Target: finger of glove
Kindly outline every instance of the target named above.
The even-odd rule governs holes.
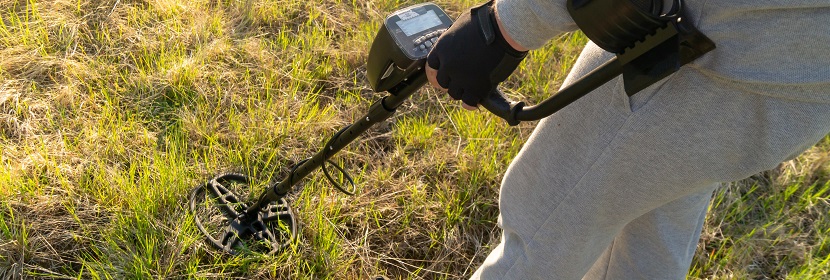
[[[439,56],[437,53],[437,47],[438,49],[437,43],[431,50],[428,54],[427,58],[427,62],[428,66],[436,70],[440,68],[440,61]]]
[[[461,101],[466,104],[473,107],[477,107],[481,100],[481,96],[471,93],[467,93],[462,95]]]
[[[436,81],[441,87],[446,89],[450,88],[451,80],[451,79],[448,73],[449,71],[438,69],[436,73]]]
[[[452,99],[453,98],[455,100],[461,100],[462,97],[464,92],[464,89],[460,87],[451,87],[448,89],[448,93]]]

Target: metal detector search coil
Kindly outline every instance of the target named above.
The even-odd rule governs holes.
[[[297,235],[299,223],[287,200],[288,196],[302,180],[316,170],[321,169],[334,186],[347,195],[357,190],[354,183],[345,170],[331,161],[331,157],[344,148],[373,126],[389,118],[399,106],[427,82],[423,67],[425,59],[437,37],[452,24],[451,20],[437,5],[425,3],[397,11],[386,18],[373,43],[369,54],[367,71],[372,88],[377,92],[388,91],[388,95],[376,101],[365,115],[335,133],[316,154],[295,164],[281,181],[269,183],[264,191],[254,201],[242,202],[243,194],[233,190],[248,187],[250,179],[245,175],[234,173],[221,174],[194,189],[190,196],[190,208],[198,228],[213,247],[230,254],[245,252],[273,253],[285,248]],[[335,181],[325,165],[330,165],[343,176],[351,188],[346,189]]]

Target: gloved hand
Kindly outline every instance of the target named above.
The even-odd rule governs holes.
[[[460,16],[448,30],[442,34],[429,54],[427,58],[428,67],[437,69],[436,82],[443,88],[447,89],[450,96],[456,100],[461,100],[466,104],[474,107],[510,75],[524,58],[528,52],[518,51],[509,45],[499,30],[494,11],[493,1],[473,8]]]

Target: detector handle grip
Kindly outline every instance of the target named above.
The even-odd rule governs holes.
[[[521,122],[517,118],[518,113],[521,112],[525,104],[526,103],[514,101],[507,97],[500,89],[496,88],[487,95],[489,96],[480,102],[480,105],[493,114],[507,121],[510,126],[515,126]]]

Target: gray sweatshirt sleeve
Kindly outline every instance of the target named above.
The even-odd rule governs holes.
[[[568,13],[565,0],[496,0],[496,7],[501,23],[510,37],[519,44],[529,49],[536,49],[541,47],[549,40],[563,33],[576,30],[577,26]]]
[[[496,9],[502,24],[510,37],[521,45],[529,49],[536,49],[541,47],[549,40],[563,33],[577,30],[578,28],[571,17],[567,9],[566,0],[496,0]],[[673,0],[663,0],[663,11],[666,12],[673,6]]]

